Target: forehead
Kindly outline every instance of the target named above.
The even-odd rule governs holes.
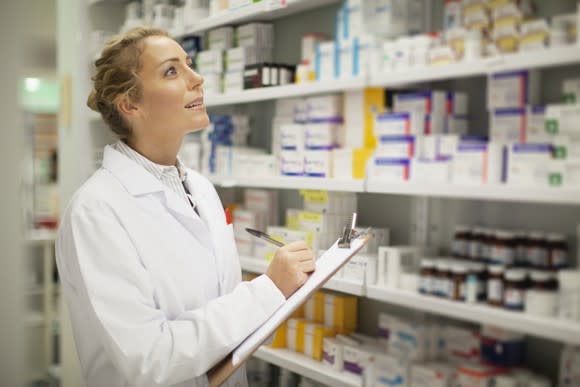
[[[187,55],[181,46],[171,38],[163,36],[151,36],[144,39],[143,51],[141,57],[143,68],[144,69],[158,66],[159,64],[168,59],[174,58],[185,59]]]

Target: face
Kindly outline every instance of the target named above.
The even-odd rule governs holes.
[[[209,121],[203,98],[203,78],[191,69],[192,62],[180,45],[173,40],[163,36],[153,36],[145,39],[143,51],[141,55],[141,69],[138,75],[141,82],[141,100],[135,103],[134,114],[132,121],[135,135],[145,135],[156,141],[160,141],[177,138],[181,140],[185,134],[198,130],[208,125]]]

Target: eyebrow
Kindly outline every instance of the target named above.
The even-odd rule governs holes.
[[[180,60],[179,58],[175,57],[164,60],[156,67],[159,67],[168,62],[179,62]],[[188,62],[192,62],[192,58],[188,56],[186,58],[185,56],[185,61]]]

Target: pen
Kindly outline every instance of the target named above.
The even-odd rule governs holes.
[[[256,229],[245,228],[246,231],[252,235],[256,237],[264,240],[279,247],[285,246],[284,245],[284,244],[272,238],[272,237],[265,233],[261,231],[255,230]]]

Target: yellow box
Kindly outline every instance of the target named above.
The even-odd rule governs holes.
[[[286,348],[287,344],[287,322],[284,322],[276,331],[274,334],[274,337],[271,343],[270,342],[270,347],[275,348]]]
[[[304,353],[304,331],[305,325],[307,321],[303,319],[289,319],[287,323],[287,348],[299,353]]]
[[[305,314],[305,303],[301,305],[291,314],[290,318],[299,319],[304,318]]]
[[[377,140],[374,131],[375,115],[383,113],[385,109],[385,91],[381,88],[365,88],[363,97],[364,111],[364,123],[363,121],[364,129],[364,146],[370,148],[375,148],[377,144]]]
[[[328,327],[332,327],[340,334],[347,334],[355,331],[357,327],[357,305],[358,299],[354,296],[345,296],[326,293],[324,303],[324,325]]]
[[[323,342],[324,337],[332,337],[336,334],[333,328],[327,327],[321,324],[313,323],[307,323],[304,328],[304,354],[316,360],[320,361],[322,360]]]
[[[299,230],[300,228],[299,218],[299,214],[301,210],[290,208],[286,210],[286,227],[292,230]]]
[[[305,305],[304,312],[304,316],[307,320],[319,323],[324,323],[324,293],[320,292],[315,292],[313,296],[309,298]]]
[[[373,154],[373,149],[367,148],[358,148],[353,150],[353,163],[352,167],[353,173],[353,179],[364,179],[366,174],[366,166],[367,162]]]

